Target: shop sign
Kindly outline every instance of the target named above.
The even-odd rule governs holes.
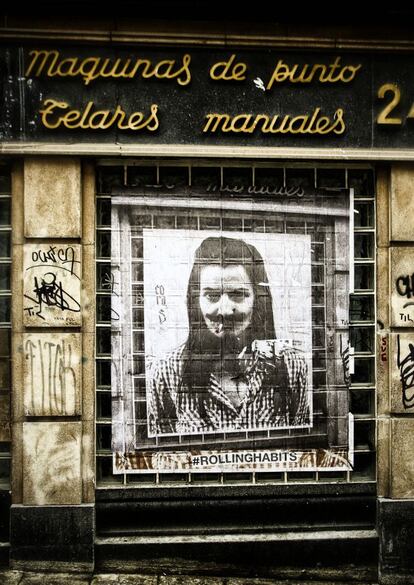
[[[2,96],[4,106],[0,115],[0,138],[5,141],[74,142],[94,142],[128,144],[176,144],[289,146],[351,148],[414,148],[414,74],[411,55],[329,52],[300,52],[279,50],[143,48],[75,46],[56,47],[26,46],[2,48],[0,53],[3,63]]]

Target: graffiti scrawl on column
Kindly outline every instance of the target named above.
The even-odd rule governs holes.
[[[402,401],[405,409],[414,408],[414,344],[409,342],[407,347],[402,348],[401,344],[400,335],[397,335],[397,366],[399,369],[401,383],[402,397]]]
[[[73,244],[67,245],[60,243],[50,242],[46,244],[26,244],[24,248],[24,291],[23,318],[25,326],[81,326],[81,303],[80,299],[81,259],[80,245]]]

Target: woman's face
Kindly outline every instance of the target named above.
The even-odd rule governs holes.
[[[245,268],[241,265],[222,266],[218,265],[207,265],[200,270],[200,290],[199,305],[208,330],[219,339],[228,336],[238,336],[248,328],[251,323],[254,303],[254,290]]]

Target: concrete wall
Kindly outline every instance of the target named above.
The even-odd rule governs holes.
[[[378,360],[377,376],[378,408],[378,523],[380,539],[380,583],[414,583],[414,561],[410,544],[414,537],[414,529],[412,519],[414,512],[414,462],[411,451],[414,439],[414,292],[412,288],[414,277],[414,224],[411,218],[414,207],[414,164],[394,163],[388,172],[384,170],[378,176],[377,223],[377,302],[378,336],[377,340]]]
[[[33,567],[52,560],[62,567],[75,563],[81,570],[91,568],[93,560],[94,436],[94,171],[87,165],[82,166],[79,159],[58,157],[32,157],[15,166],[13,182],[12,288],[13,354],[12,419],[13,435],[11,537],[11,567]],[[43,526],[37,537],[28,542],[21,531],[35,532],[40,520]],[[78,532],[62,540],[58,537],[64,525]],[[77,518],[76,522],[67,522],[68,517]]]

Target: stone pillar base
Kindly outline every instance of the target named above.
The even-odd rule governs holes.
[[[95,510],[93,504],[67,506],[63,505],[49,506],[33,506],[11,505],[10,562],[10,568],[18,570],[53,570],[53,572],[67,571],[76,572],[92,572],[94,567],[94,550]]]
[[[414,534],[414,500],[400,500],[380,498],[378,502],[378,528],[380,545],[379,558],[379,584],[384,585],[409,585],[414,584],[414,556],[413,552]]]

